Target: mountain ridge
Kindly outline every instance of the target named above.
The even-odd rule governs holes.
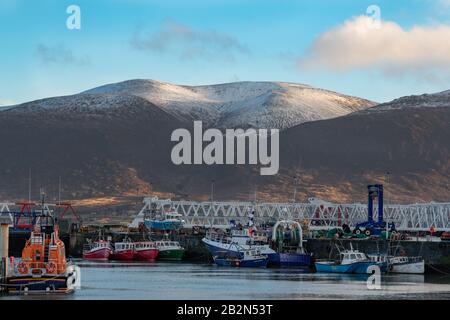
[[[74,106],[78,104],[80,109],[105,108],[111,100],[114,104],[114,99],[122,100],[126,97],[138,97],[152,103],[181,121],[188,122],[195,120],[203,120],[205,126],[223,128],[244,128],[253,127],[276,128],[283,130],[301,123],[338,117],[373,106],[375,103],[365,99],[345,95],[324,89],[316,88],[307,85],[282,82],[261,82],[249,81],[211,85],[191,86],[176,85],[154,80],[145,80],[135,79],[104,85],[84,91],[78,94],[41,99],[16,105],[4,110],[19,109],[30,111],[52,108],[63,108],[68,104]]]

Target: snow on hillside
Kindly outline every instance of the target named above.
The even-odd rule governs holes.
[[[96,94],[84,94],[86,95],[76,94],[78,95],[73,95],[49,98],[33,101],[10,107],[5,108],[5,111],[8,110],[12,112],[36,112],[49,111],[51,110],[61,112],[94,112],[98,110],[106,111],[107,110],[131,107],[144,103],[148,103],[147,101],[137,96],[129,95],[122,95],[104,94],[100,95]]]
[[[120,95],[125,94],[139,96],[155,104],[174,116],[188,120],[203,120],[207,125],[219,127],[249,127],[249,126],[284,129],[308,121],[327,119],[344,115],[373,106],[373,102],[359,98],[347,96],[325,90],[313,88],[309,86],[297,84],[273,82],[240,82],[224,84],[196,86],[187,86],[175,85],[152,80],[130,80],[123,82],[106,85],[86,91],[82,94],[113,94]]]
[[[275,82],[240,82],[224,84],[196,86],[175,85],[152,80],[130,80],[99,87],[74,95],[42,99],[6,108],[0,112],[8,109],[14,112],[33,112],[46,111],[95,113],[97,109],[103,113],[111,110],[117,113],[117,109],[121,107],[122,112],[131,112],[133,107],[144,105],[150,102],[178,119],[185,121],[202,120],[206,126],[213,126],[219,128],[241,128],[256,127],[285,129],[305,122],[332,118],[341,116],[371,107],[375,104],[370,101],[304,85],[298,84]]]
[[[366,110],[368,112],[373,112],[390,110],[410,108],[422,108],[445,107],[450,107],[450,90],[445,91],[433,94],[427,94],[407,96],[396,99],[390,102],[381,104]]]

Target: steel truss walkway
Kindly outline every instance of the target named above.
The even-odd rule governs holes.
[[[358,223],[367,220],[367,206],[363,204],[304,203],[264,203],[242,202],[209,202],[175,201],[147,197],[143,200],[144,206],[129,226],[136,227],[143,221],[145,213],[152,209],[156,210],[175,211],[183,216],[187,226],[228,227],[231,219],[241,223],[246,223],[248,214],[254,211],[254,220],[256,224],[260,224],[281,219],[291,219],[303,221],[312,229],[323,230],[347,224],[352,227]],[[384,220],[390,222],[394,222],[399,231],[428,231],[433,227],[435,231],[450,231],[450,203],[425,203],[423,204],[399,205],[384,205]],[[373,219],[377,219],[376,212]],[[374,211],[378,210],[375,205]]]

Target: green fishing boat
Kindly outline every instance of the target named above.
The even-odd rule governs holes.
[[[185,249],[178,243],[180,242],[165,240],[161,240],[163,241],[156,241],[155,244],[159,252],[157,259],[157,260],[170,261],[181,261],[184,257],[185,253]]]

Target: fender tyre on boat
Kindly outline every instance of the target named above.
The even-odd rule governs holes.
[[[28,274],[28,267],[27,263],[21,262],[20,262],[17,268],[20,274]]]
[[[367,228],[364,232],[364,233],[368,238],[371,234],[371,231],[368,229]]]
[[[358,228],[354,230],[354,233],[357,235],[361,234],[362,230],[361,232],[361,229]]]
[[[47,273],[53,274],[53,272],[54,274],[57,268],[57,265],[53,262],[49,262],[48,264],[47,262],[46,269]]]

